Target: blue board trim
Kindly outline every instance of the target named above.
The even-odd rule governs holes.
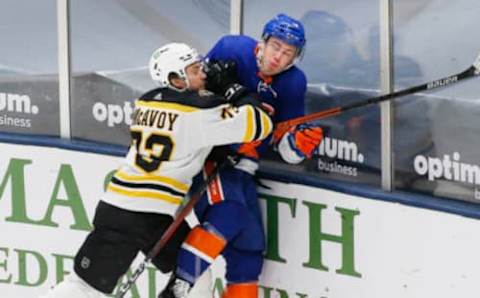
[[[455,214],[471,218],[480,219],[480,204],[447,198],[438,197],[408,192],[400,191],[387,192],[381,189],[372,186],[322,179],[296,173],[294,175],[286,173],[280,173],[267,168],[261,168],[258,173],[260,178],[273,180],[285,183],[293,183],[326,189],[360,197],[377,200],[398,203],[405,205]]]
[[[84,152],[117,156],[124,156],[127,152],[127,147],[125,146],[90,141],[78,140],[68,140],[57,137],[22,134],[8,133],[0,132],[0,142],[6,143],[17,144],[31,145],[47,147],[51,147]]]
[[[398,203],[410,206],[455,214],[471,218],[480,219],[480,204],[451,199],[418,194],[401,191],[387,192],[371,186],[322,179],[296,173],[294,175],[262,167],[259,171],[259,177],[263,179],[268,179],[286,183],[293,183],[322,188],[347,194],[377,200]],[[124,156],[127,151],[127,147],[118,145],[80,140],[67,140],[56,137],[8,133],[0,133],[0,142],[6,143],[32,145],[58,148],[76,151],[116,156]]]

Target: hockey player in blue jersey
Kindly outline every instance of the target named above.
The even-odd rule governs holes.
[[[162,298],[174,298],[187,297],[189,289],[220,253],[225,257],[227,286],[223,298],[254,298],[258,296],[258,280],[263,264],[263,254],[265,242],[254,177],[260,155],[266,148],[267,142],[258,142],[239,144],[234,148],[244,156],[234,168],[222,170],[220,176],[210,184],[207,192],[194,209],[201,223],[190,232],[183,244],[178,256],[176,273],[172,276],[166,288],[158,297]],[[227,36],[220,39],[207,55],[209,66],[207,73],[207,88],[212,91],[223,94],[227,97],[235,97],[250,92],[258,93],[263,101],[274,108],[275,113],[272,119],[275,123],[304,115],[304,103],[306,88],[306,76],[294,63],[302,56],[305,45],[305,36],[302,23],[282,13],[265,24],[261,42],[247,36]],[[321,127],[302,125],[286,133],[275,145],[283,159],[290,163],[299,163],[306,157],[310,157],[321,142],[323,134]],[[204,170],[206,175],[211,165],[207,165]],[[233,76],[228,67],[234,70]]]

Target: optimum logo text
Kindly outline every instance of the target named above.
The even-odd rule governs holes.
[[[32,104],[31,98],[27,95],[0,92],[0,112],[3,112],[21,114],[34,115],[39,113],[39,109],[38,106]],[[15,116],[10,115],[12,114],[0,114],[0,126],[6,126],[28,128],[32,127],[32,121],[31,119]]]
[[[342,161],[359,163],[363,164],[365,159],[363,154],[359,152],[357,144],[349,141],[325,137],[319,147],[319,152],[318,169],[327,172],[332,172],[350,176],[358,176],[358,168],[342,164]],[[322,157],[333,159],[336,161],[330,162],[332,161],[322,159]]]
[[[96,102],[92,108],[92,113],[95,119],[100,122],[106,122],[108,127],[113,127],[120,124],[124,123],[129,126],[132,122],[132,119],[133,107],[131,102],[124,102],[124,106],[113,104],[107,104],[100,102]]]
[[[434,181],[437,179],[441,179],[477,185],[480,185],[480,168],[478,165],[465,163],[461,162],[461,156],[458,152],[454,152],[453,155],[444,155],[443,158],[429,157],[421,155],[417,155],[414,160],[414,171],[420,175],[425,175],[430,181]]]
[[[4,93],[0,92],[0,111],[16,112],[20,113],[31,114],[38,114],[39,108],[35,105],[31,105],[31,98],[27,95],[16,94],[8,93]]]

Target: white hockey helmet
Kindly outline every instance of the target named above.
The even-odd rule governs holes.
[[[184,79],[187,85],[186,89],[188,89],[189,85],[185,69],[192,64],[201,61],[202,57],[198,54],[197,50],[183,43],[170,43],[162,47],[161,47],[154,51],[150,59],[149,66],[149,71],[152,79],[160,84],[160,86],[165,87],[176,88],[170,84],[169,75],[173,73]]]

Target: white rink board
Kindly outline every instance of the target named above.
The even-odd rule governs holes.
[[[480,262],[477,256],[480,251],[480,221],[466,217],[353,196],[316,188],[264,180],[272,190],[259,189],[262,194],[273,195],[283,200],[278,206],[278,235],[272,235],[273,228],[268,229],[270,240],[278,236],[279,245],[276,251],[283,261],[266,260],[261,282],[260,297],[364,298],[477,297],[480,290]],[[61,256],[73,256],[88,231],[76,229],[72,209],[80,214],[84,210],[88,219],[92,219],[95,205],[102,194],[104,180],[108,173],[117,167],[122,158],[111,156],[44,147],[6,144],[0,143],[0,260],[0,293],[2,298],[36,297],[57,281],[57,271],[71,271],[72,261]],[[339,209],[353,215],[353,244],[347,249],[353,253],[353,268],[361,277],[336,272],[344,263],[341,244],[325,240],[319,246],[314,244],[319,239],[314,227],[315,218],[320,218],[321,226],[316,227],[322,234],[341,235],[341,215]],[[153,297],[165,280],[151,270],[141,276],[138,283],[138,297]],[[326,269],[312,268],[312,255],[316,255]],[[261,199],[267,223],[273,221],[272,214],[266,212],[266,199]],[[78,203],[73,206],[51,205],[56,200]],[[321,250],[321,259],[318,251],[311,252],[310,245]],[[12,192],[16,197],[12,206]],[[54,227],[46,222],[58,224]]]
[[[297,203],[297,215],[293,219],[287,206],[280,207],[279,218],[286,219],[279,222],[281,255],[287,260],[287,264],[276,262],[266,262],[262,282],[272,288],[288,289],[289,297],[298,297],[294,293],[302,293],[305,297],[346,298],[396,298],[453,297],[472,298],[477,297],[480,290],[480,259],[478,255],[480,251],[480,221],[466,217],[407,206],[399,204],[357,197],[336,192],[297,185],[268,182],[273,194],[326,205],[322,218],[322,232],[337,235],[341,233],[341,223],[340,214],[334,209],[339,207],[359,211],[354,221],[354,237],[355,269],[361,274],[360,278],[336,273],[342,264],[341,249],[338,243],[326,242],[322,247],[322,263],[329,268],[328,272],[307,268],[301,264],[307,262],[309,241],[307,220],[309,216],[307,207]]]
[[[5,298],[37,297],[57,282],[56,273],[57,267],[61,267],[61,258],[54,256],[59,255],[73,257],[83,241],[88,231],[70,228],[75,222],[71,208],[57,205],[53,210],[51,218],[53,222],[57,223],[59,227],[52,227],[36,224],[30,224],[7,221],[14,209],[18,211],[18,207],[12,207],[12,194],[10,180],[0,198],[0,267],[0,297]],[[117,157],[52,148],[33,146],[0,144],[0,176],[4,179],[9,165],[13,159],[27,161],[28,165],[24,166],[26,211],[29,219],[37,221],[45,217],[49,204],[53,197],[64,200],[76,194],[67,195],[66,188],[75,190],[75,186],[65,186],[70,179],[59,178],[62,165],[70,167],[86,213],[91,224],[96,205],[103,192],[103,183],[108,173],[118,167],[122,159]],[[141,297],[156,297],[148,291],[147,280],[153,280],[147,269],[138,281],[138,292]],[[71,272],[73,267],[73,259],[65,258],[63,267],[65,271]],[[28,284],[36,284],[33,286],[17,285],[26,273]],[[21,255],[26,255],[26,267],[21,266]],[[158,274],[157,283],[163,283],[162,276]],[[56,196],[53,189],[58,189]],[[54,187],[58,181],[60,186]],[[143,259],[137,258],[137,263]]]

